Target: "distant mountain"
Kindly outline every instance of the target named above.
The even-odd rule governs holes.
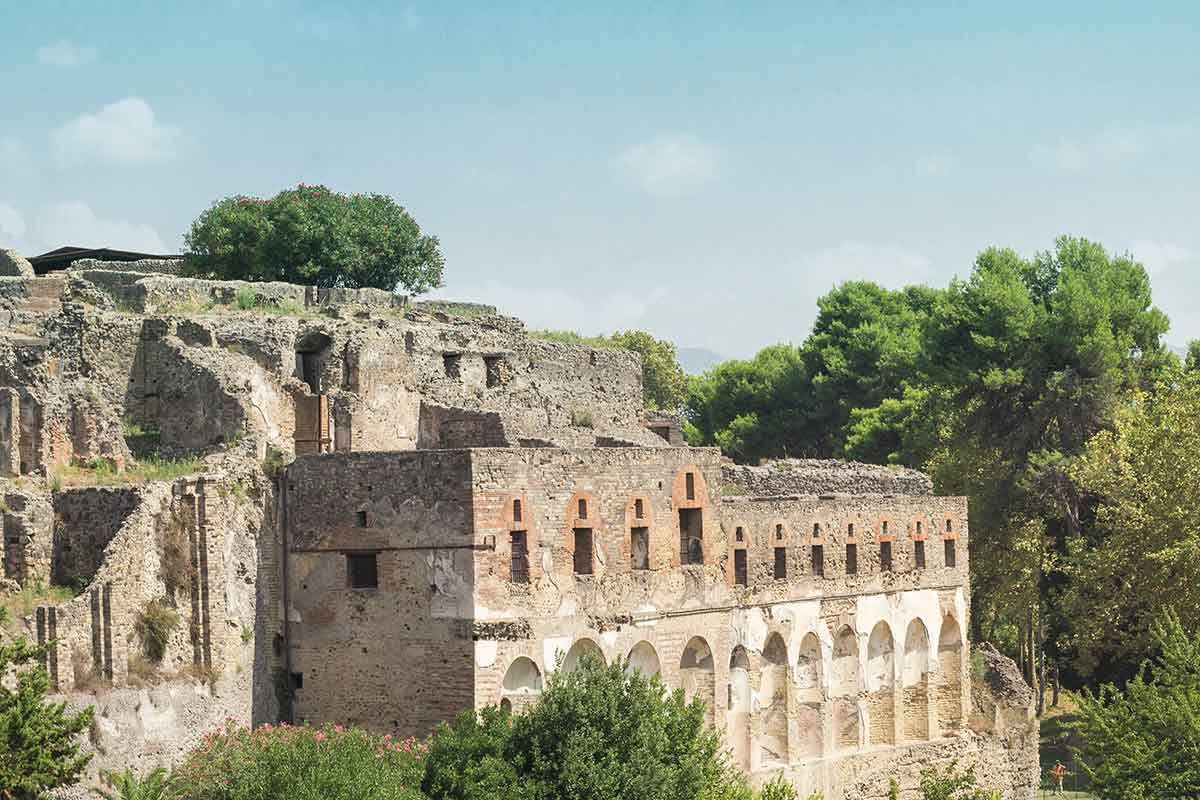
[[[685,373],[694,375],[702,373],[721,362],[727,360],[727,357],[704,348],[682,347],[677,347],[677,354],[679,362]]]

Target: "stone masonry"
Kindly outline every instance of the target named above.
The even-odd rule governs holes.
[[[906,795],[915,792],[921,767],[953,760],[971,764],[1008,799],[1034,797],[1037,725],[1000,654],[986,651],[987,681],[970,668],[968,515],[965,498],[935,496],[921,473],[842,462],[787,461],[756,467],[731,465],[714,449],[686,447],[677,418],[643,409],[640,359],[633,353],[542,341],[488,307],[412,304],[392,293],[186,279],[139,264],[81,263],[67,272],[37,277],[12,269],[0,288],[0,518],[3,522],[3,586],[67,588],[36,603],[12,630],[50,645],[45,667],[70,706],[96,705],[92,770],[173,762],[222,721],[350,724],[419,737],[462,710],[497,704],[519,711],[537,699],[550,673],[575,669],[583,655],[626,663],[703,702],[733,761],[758,784],[781,772],[804,794],[820,790],[828,798],[885,797],[892,776]],[[140,619],[157,607],[177,620],[159,658],[151,658]],[[169,480],[134,480],[152,456],[195,464],[189,475]]]

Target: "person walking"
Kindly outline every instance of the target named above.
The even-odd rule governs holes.
[[[1054,781],[1054,794],[1060,795],[1064,794],[1063,787],[1064,778],[1067,773],[1067,768],[1063,765],[1061,761],[1056,761],[1055,766],[1051,769],[1050,774]]]

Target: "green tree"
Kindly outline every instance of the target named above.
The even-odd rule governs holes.
[[[91,707],[77,714],[67,713],[65,702],[52,703],[45,700],[50,688],[49,676],[41,664],[47,648],[30,646],[23,638],[10,643],[0,643],[0,677],[16,678],[12,683],[0,681],[0,790],[8,800],[38,800],[54,789],[71,785],[78,779],[91,756],[81,754],[77,737],[90,726],[93,713]]]
[[[643,390],[646,407],[674,412],[681,408],[687,396],[687,377],[679,363],[675,345],[668,340],[656,338],[644,331],[630,330],[613,334],[608,340],[615,346],[641,354],[643,366]]]
[[[1064,612],[1073,620],[1068,644],[1083,670],[1090,673],[1102,663],[1131,665],[1125,674],[1130,674],[1150,646],[1151,623],[1167,609],[1179,615],[1187,628],[1200,630],[1200,534],[1195,525],[1195,509],[1200,506],[1200,463],[1189,454],[1200,453],[1200,372],[1178,370],[1163,378],[1153,391],[1134,391],[1118,409],[1112,429],[1096,434],[1069,472],[1080,488],[1095,500],[1094,524],[1071,538],[1065,567],[1071,579],[1064,590]]]
[[[321,186],[300,185],[265,200],[243,196],[223,198],[199,216],[185,236],[187,275],[227,280],[278,281],[326,287],[401,289],[416,295],[441,285],[444,262],[437,238],[423,234],[414,219],[390,197],[380,194],[342,195]]]
[[[430,800],[481,800],[493,797],[545,800],[568,797],[580,800],[750,800],[752,795],[740,774],[723,757],[719,735],[705,724],[702,702],[685,703],[682,691],[668,692],[657,676],[649,679],[619,663],[607,666],[586,657],[578,670],[553,672],[539,701],[525,713],[512,717],[495,710],[461,716],[452,727],[443,727],[432,741],[423,787]]]
[[[1187,370],[1195,370],[1200,369],[1200,340],[1191,340],[1188,344],[1184,365]]]
[[[1092,782],[1093,790],[1103,800],[1150,800],[1200,796],[1200,638],[1188,635],[1176,614],[1168,610],[1152,627],[1153,641],[1160,654],[1145,664],[1123,693],[1111,684],[1103,686],[1098,693],[1083,692],[1079,699],[1078,731],[1082,741],[1083,768]]]

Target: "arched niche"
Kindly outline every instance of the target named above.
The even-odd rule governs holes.
[[[952,615],[948,615],[942,620],[938,649],[938,716],[939,726],[943,734],[953,732],[962,725],[962,690],[963,646],[960,628],[956,619]]]
[[[895,653],[894,638],[887,622],[880,620],[873,629],[868,641],[867,681],[870,692],[867,697],[867,705],[870,723],[869,740],[872,745],[895,744],[896,713],[894,688],[895,682]]]
[[[587,657],[591,657],[604,665],[605,659],[601,647],[593,640],[585,638],[576,641],[567,652],[562,664],[562,670],[568,673],[578,669],[582,660]]]
[[[647,641],[641,641],[632,648],[629,654],[626,666],[626,672],[640,672],[645,678],[650,678],[661,673],[661,666],[658,654],[652,644]]]
[[[522,656],[514,659],[507,669],[502,684],[502,691],[506,694],[532,694],[541,693],[543,684],[541,672],[534,661],[526,657]]]
[[[929,671],[931,660],[929,635],[925,625],[921,619],[915,617],[909,624],[905,638],[901,681],[905,714],[902,727],[903,735],[906,740],[925,740],[929,738]]]
[[[705,718],[708,725],[713,725],[715,717],[715,682],[714,661],[711,649],[706,640],[698,636],[692,638],[685,647],[680,659],[680,685],[688,702],[699,697],[706,706]]]
[[[805,690],[821,690],[823,685],[823,666],[820,642],[816,634],[810,632],[802,639],[796,664],[795,681],[798,689]]]
[[[758,752],[758,762],[755,768],[773,765],[784,765],[789,762],[788,739],[788,706],[787,697],[788,675],[788,658],[786,645],[780,633],[772,633],[765,643],[759,682],[759,700],[761,707],[757,713],[758,719],[753,728],[756,748]]]
[[[843,626],[834,639],[832,673],[832,693],[836,696],[857,696],[861,687],[857,636],[849,626]]]
[[[744,771],[749,771],[751,766],[751,718],[752,702],[751,663],[748,652],[743,646],[739,645],[732,650],[729,662],[727,697],[727,741],[731,749],[733,761]]]

